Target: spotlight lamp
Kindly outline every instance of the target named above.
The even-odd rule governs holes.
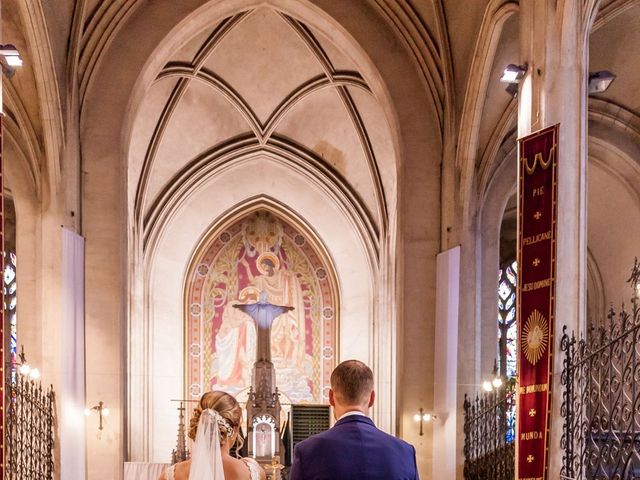
[[[500,79],[501,82],[511,84],[515,84],[519,83],[524,76],[528,68],[526,64],[522,65],[510,64],[506,66]]]
[[[4,45],[0,45],[0,55],[4,56],[7,62],[7,64],[13,67],[17,67],[22,66],[23,62],[20,56],[19,52],[15,46],[11,44]]]
[[[588,94],[597,94],[605,92],[609,87],[616,77],[616,75],[609,71],[603,70],[604,71],[592,72],[589,73],[588,82]]]
[[[94,411],[98,413],[99,417],[99,430],[103,430],[104,426],[103,425],[103,417],[109,416],[110,411],[105,405],[103,401],[99,401],[98,405],[89,408],[85,408],[84,413],[87,417],[91,415]]]
[[[23,62],[19,52],[16,47],[12,44],[7,44],[5,45],[0,45],[0,64],[1,64],[3,73],[10,78],[15,74],[15,68],[23,66]]]
[[[420,407],[419,411],[420,412],[414,415],[414,420],[415,422],[420,424],[419,436],[423,436],[423,423],[427,422],[427,423],[437,418],[436,416],[430,413],[426,413],[422,407]]]

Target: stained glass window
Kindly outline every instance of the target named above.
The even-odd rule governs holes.
[[[501,268],[498,272],[498,340],[499,359],[498,364],[500,375],[511,377],[516,375],[517,336],[516,309],[517,261],[512,261]]]
[[[9,350],[12,366],[15,362],[17,353],[17,322],[16,310],[17,302],[16,261],[16,256],[14,252],[4,252],[4,259],[5,265],[3,275],[4,308],[5,314],[8,318],[10,329]]]

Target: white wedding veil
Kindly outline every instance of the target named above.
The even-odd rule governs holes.
[[[232,426],[216,410],[210,409],[205,409],[201,413],[198,423],[196,437],[193,449],[189,480],[225,480],[222,461],[220,439],[220,422],[224,425],[227,432],[227,436],[231,436],[233,432]]]

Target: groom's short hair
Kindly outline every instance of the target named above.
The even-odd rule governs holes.
[[[330,380],[334,394],[338,396],[340,402],[347,405],[355,405],[365,401],[373,389],[373,374],[371,369],[364,363],[357,360],[348,360],[341,363],[333,370]]]

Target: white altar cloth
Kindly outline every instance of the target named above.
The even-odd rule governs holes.
[[[124,480],[158,480],[161,474],[171,464],[165,463],[130,462],[124,462]]]

